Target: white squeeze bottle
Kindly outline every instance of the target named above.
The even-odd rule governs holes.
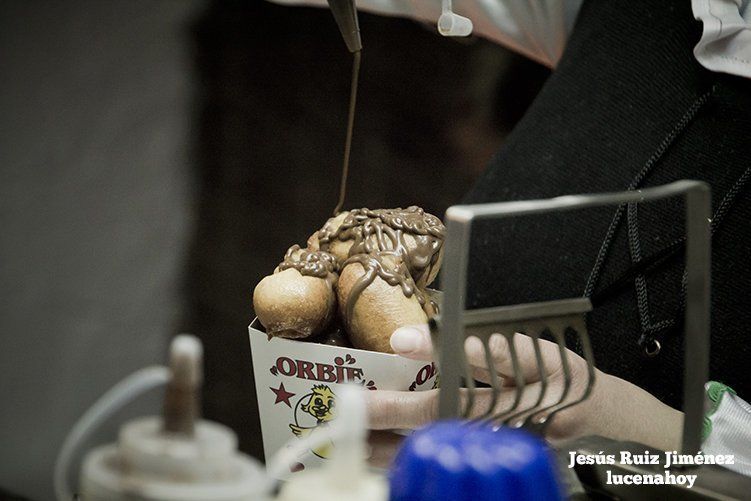
[[[55,467],[55,487],[59,501],[73,499],[67,480],[70,459],[76,447],[93,429],[126,403],[148,389],[166,384],[163,415],[140,418],[126,423],[120,430],[118,442],[96,448],[85,456],[81,469],[79,493],[81,501],[186,501],[209,500],[224,501],[265,500],[268,486],[263,469],[257,461],[237,451],[237,436],[228,428],[217,423],[199,419],[199,396],[202,379],[202,346],[194,336],[181,335],[175,338],[170,349],[170,368],[156,367],[142,369],[115,386],[87,411],[71,431],[62,448]]]
[[[348,385],[340,393],[337,417],[331,424],[335,446],[332,451],[331,459],[318,468],[294,473],[282,486],[276,501],[388,501],[388,485],[384,476],[371,473],[366,465],[366,408],[362,392],[368,390]],[[289,458],[280,456],[277,463],[283,465],[289,465]]]

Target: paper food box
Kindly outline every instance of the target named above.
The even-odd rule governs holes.
[[[260,322],[256,318],[249,327],[249,333],[256,390],[266,462],[291,439],[308,435],[330,418],[328,410],[344,384],[357,383],[372,391],[385,390],[419,391],[433,389],[436,384],[437,372],[434,364],[428,362],[411,360],[396,355],[279,338],[268,338]],[[323,461],[330,453],[329,449],[315,450],[300,462],[304,468]]]

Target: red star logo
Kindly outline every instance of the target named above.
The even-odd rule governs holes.
[[[284,386],[281,382],[279,388],[277,389],[271,387],[269,388],[276,396],[274,404],[279,404],[277,403],[283,402],[291,408],[291,405],[289,399],[295,395],[295,393],[288,392]]]

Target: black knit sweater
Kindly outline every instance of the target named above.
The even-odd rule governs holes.
[[[712,186],[714,210],[722,206],[713,235],[711,377],[734,387],[741,397],[751,398],[751,182],[747,182],[751,165],[751,80],[710,72],[697,63],[691,51],[701,35],[701,26],[692,15],[689,1],[655,2],[647,0],[585,1],[559,66],[464,202],[472,203],[551,197],[566,194],[623,190],[641,176],[640,186],[653,186],[684,178],[704,180]],[[477,225],[473,235],[468,308],[581,296],[615,211],[614,207]],[[679,246],[670,260],[646,274],[642,308],[638,308],[635,281],[602,300],[589,317],[589,327],[598,368],[631,381],[673,406],[681,406],[683,362],[681,292],[683,253]],[[660,251],[683,236],[682,204],[677,200],[642,205],[619,225],[604,267],[594,289],[595,297],[633,266],[629,243],[645,258]],[[657,357],[645,357],[645,347],[657,339],[663,347]],[[630,218],[632,238],[626,230]]]

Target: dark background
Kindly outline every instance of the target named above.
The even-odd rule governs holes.
[[[246,327],[252,318],[253,286],[278,263],[287,247],[303,241],[324,222],[336,204],[352,61],[330,13],[320,9],[281,7],[264,1],[138,0],[78,0],[69,2],[0,0],[0,297],[0,399],[0,488],[34,499],[51,499],[52,464],[67,431],[96,398],[126,375],[149,364],[163,363],[168,340],[178,332],[195,332],[205,344],[204,416],[231,426],[239,435],[241,449],[258,457],[262,454]],[[364,46],[347,207],[421,205],[438,216],[461,199],[540,88],[549,71],[481,39],[444,40],[431,27],[406,20],[360,14]],[[159,412],[158,394],[137,402],[106,425],[89,446],[115,440],[117,427],[127,418]]]

